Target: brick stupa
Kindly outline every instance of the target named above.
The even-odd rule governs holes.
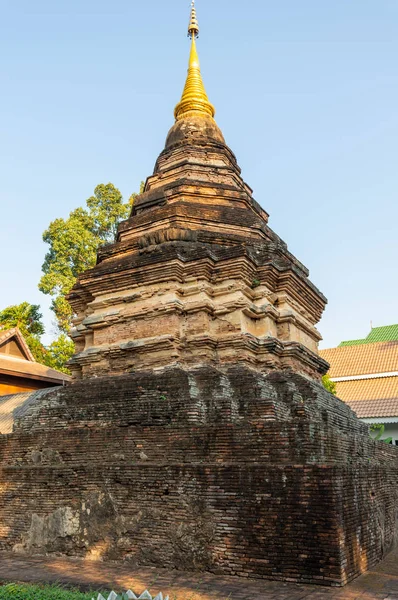
[[[214,119],[214,107],[209,103],[202,81],[195,41],[199,29],[194,12],[189,31],[192,38],[188,75],[182,98],[175,110],[176,121],[167,137],[165,148],[157,160],[153,175],[147,179],[144,191],[135,201],[130,219],[120,224],[115,244],[99,250],[97,266],[81,275],[69,298],[76,315],[74,336],[77,352],[70,366],[76,379],[177,365],[182,366],[244,364],[260,371],[289,368],[317,379],[327,371],[328,364],[318,356],[319,334],[316,327],[327,301],[308,278],[308,271],[288,250],[287,246],[268,226],[268,215],[253,198],[252,191],[243,180],[236,160]]]
[[[203,87],[195,45],[198,27],[194,8],[189,28],[192,47],[187,81],[166,146],[133,209],[131,217],[120,225],[116,242],[100,250],[96,267],[81,275],[69,298],[76,316],[74,336],[77,351],[71,363],[75,382],[69,387],[24,395],[13,415],[13,432],[0,437],[0,549],[29,554],[58,553],[91,558],[126,559],[133,564],[341,586],[379,560],[391,548],[396,536],[398,463],[396,449],[369,439],[368,429],[343,402],[327,392],[319,381],[328,364],[319,357],[317,325],[326,300],[308,279],[308,272],[267,225],[268,217],[242,179],[234,154],[226,145]]]

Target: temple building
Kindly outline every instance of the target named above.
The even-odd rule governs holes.
[[[167,140],[141,195],[135,201],[130,218],[119,225],[116,242],[100,249],[96,266],[80,275],[68,298],[75,314],[73,335],[77,350],[70,362],[72,385],[22,395],[5,435],[0,435],[0,550],[29,554],[65,554],[93,559],[124,559],[132,564],[260,578],[341,586],[371,567],[391,549],[397,537],[398,507],[398,449],[372,440],[368,428],[343,401],[326,391],[320,379],[330,366],[317,350],[321,336],[316,328],[327,300],[309,279],[309,272],[268,225],[268,213],[256,202],[214,118],[215,111],[204,89],[196,46],[199,29],[194,3],[188,27],[191,46],[187,79]]]
[[[64,385],[70,381],[70,376],[36,362],[26,342],[18,328],[14,328],[9,330],[0,330],[0,397],[10,394],[15,394],[19,392],[26,392],[60,385]]]
[[[336,348],[322,350],[320,354],[330,365],[329,373],[331,380],[335,382],[338,397],[348,404],[361,420],[369,424],[384,425],[384,438],[392,438],[392,444],[398,445],[398,324],[389,326],[372,328],[368,336],[364,339],[344,341]]]

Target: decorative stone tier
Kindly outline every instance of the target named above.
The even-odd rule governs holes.
[[[70,365],[76,379],[97,374],[118,374],[135,370],[179,364],[187,366],[241,362],[261,370],[288,367],[318,379],[329,367],[317,354],[320,336],[315,326],[321,317],[326,300],[308,278],[308,271],[288,250],[286,244],[267,226],[268,216],[252,197],[252,191],[242,180],[235,156],[226,145],[220,131],[212,118],[191,115],[178,121],[169,133],[165,149],[157,160],[153,176],[147,179],[144,193],[136,199],[131,218],[120,224],[116,243],[100,249],[97,266],[81,275],[68,298],[76,314],[73,336],[78,350]]]
[[[348,406],[324,390],[323,386],[292,373],[276,371],[266,375],[242,366],[219,368],[205,367],[186,370],[176,368],[88,380],[67,387],[33,393],[14,414],[14,433],[0,437],[0,550],[28,553],[58,553],[95,558],[126,559],[136,564],[340,586],[374,564],[390,549],[396,536],[397,506],[398,457],[396,448],[371,440],[366,426],[358,421]]]

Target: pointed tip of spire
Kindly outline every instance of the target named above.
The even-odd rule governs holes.
[[[196,13],[195,0],[192,0],[190,21],[188,28],[188,35],[192,40],[192,44],[189,62],[188,74],[181,100],[175,109],[175,116],[176,120],[191,112],[214,117],[215,113],[214,107],[209,101],[203,84],[195,41],[199,34],[199,26]]]
[[[193,37],[198,38],[199,34],[199,25],[197,17],[195,4],[195,0],[192,0],[191,6],[190,23],[189,21],[188,32],[188,37]]]

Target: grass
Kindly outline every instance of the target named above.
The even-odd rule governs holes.
[[[34,585],[9,583],[9,584],[0,585],[0,600],[90,600],[93,598],[97,599],[98,592],[83,593],[73,589],[67,589],[58,585]],[[108,594],[104,595],[107,599]]]
[[[8,583],[0,584],[0,600],[92,600],[96,600],[99,592],[95,591],[84,593],[76,589],[68,589],[59,585],[42,585],[38,584],[34,585],[19,583]],[[174,596],[170,596],[170,600],[195,600],[196,596],[194,594],[183,598],[179,597],[178,599]],[[100,590],[104,598],[108,598],[109,592]]]

